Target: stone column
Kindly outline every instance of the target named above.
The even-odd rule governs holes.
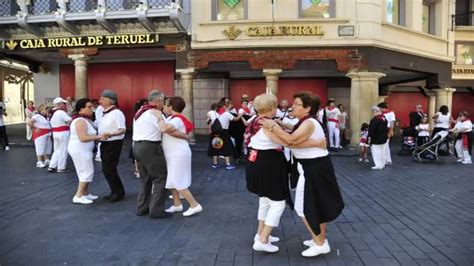
[[[436,94],[436,110],[439,110],[440,106],[445,105],[449,107],[450,112],[452,112],[452,94],[457,90],[453,88],[439,88],[441,89],[436,89],[434,90]]]
[[[195,125],[194,118],[194,112],[193,81],[193,77],[195,73],[194,68],[188,68],[186,69],[177,69],[176,72],[180,75],[181,81],[181,86],[180,90],[181,94],[180,96],[185,100],[186,106],[182,113],[185,116]],[[191,132],[189,140],[190,144],[195,144],[194,132]]]
[[[431,128],[433,128],[434,125],[433,116],[436,112],[437,111],[436,106],[436,94],[433,92],[427,92],[428,100],[428,108],[427,113],[428,111],[428,123],[429,123]]]
[[[278,78],[282,71],[282,69],[263,69],[263,74],[265,75],[266,79],[266,93],[271,93],[275,95],[277,95],[278,91]]]
[[[372,116],[371,111],[371,107],[379,103],[379,79],[385,76],[385,74],[377,72],[350,72],[346,76],[352,79],[351,80],[350,113],[349,113],[351,129],[351,146],[359,145],[360,127],[362,123],[369,123]]]
[[[75,100],[88,97],[87,74],[87,62],[89,59],[88,55],[82,54],[71,54],[67,56],[71,59],[74,60],[75,70]]]

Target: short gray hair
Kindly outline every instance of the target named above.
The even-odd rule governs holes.
[[[371,109],[372,113],[375,112],[381,112],[380,108],[379,107],[375,105],[376,106],[372,106]]]
[[[164,93],[163,93],[158,90],[152,90],[148,95],[148,102],[154,102],[158,100],[159,99],[165,100],[164,99]]]

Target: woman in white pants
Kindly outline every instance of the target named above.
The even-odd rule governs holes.
[[[374,170],[382,169],[385,167],[386,159],[385,161],[386,151],[386,144],[388,136],[388,132],[387,121],[385,117],[382,113],[379,107],[373,105],[372,109],[372,113],[374,117],[371,120],[369,126],[368,142],[371,147],[371,151],[375,166],[371,168]]]
[[[26,131],[26,139],[29,141],[33,140],[32,139],[33,133],[32,128],[30,125],[30,121],[35,114],[37,114],[37,111],[34,106],[34,102],[32,101],[28,101],[27,106],[27,108],[25,108],[25,113]]]
[[[77,101],[75,107],[75,112],[77,113],[70,126],[70,138],[67,149],[73,161],[79,181],[78,188],[73,198],[73,203],[84,204],[89,204],[99,197],[89,194],[88,187],[90,182],[92,182],[94,173],[93,157],[94,141],[106,139],[108,136],[104,134],[100,136],[96,135],[97,133],[93,126],[92,117],[92,104],[90,100],[86,98],[84,98]]]
[[[472,123],[469,117],[469,113],[467,111],[459,112],[459,116],[455,127],[451,131],[458,134],[458,136],[455,145],[456,153],[458,158],[458,162],[465,164],[472,164],[471,154],[473,138],[472,133]]]
[[[44,103],[38,107],[38,113],[33,115],[28,121],[28,125],[31,129],[32,134],[32,138],[35,144],[35,149],[37,157],[37,162],[36,167],[43,168],[49,165],[49,156],[51,153],[52,146],[51,131],[51,127],[49,122],[47,119],[48,112],[47,107]]]

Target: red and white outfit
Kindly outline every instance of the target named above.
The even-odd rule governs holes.
[[[187,140],[174,137],[168,134],[163,134],[162,139],[162,146],[166,161],[167,170],[166,189],[172,189],[183,190],[189,188],[191,184],[192,172],[191,163],[192,153]],[[172,116],[167,119],[167,124],[171,124],[176,130],[187,134],[188,132],[182,119],[177,116]]]
[[[97,133],[93,126],[91,121],[81,117],[80,117],[73,120],[71,124],[69,144],[67,146],[67,150],[72,159],[80,182],[92,182],[94,174],[93,152],[94,146],[94,141],[82,142],[80,140],[76,130],[76,125],[78,121],[84,121],[87,125],[87,135],[96,135]]]
[[[31,128],[28,124],[29,122],[36,113],[36,111],[34,107],[30,108],[31,107],[27,107],[25,110],[25,114],[26,118],[25,117],[26,131],[26,138],[28,141],[32,140],[32,133],[33,133]]]
[[[393,126],[394,126],[396,119],[395,113],[392,111],[388,109],[386,109],[383,113],[384,117],[386,118],[387,122],[388,131],[390,131]],[[390,147],[390,138],[387,138],[387,141],[385,145],[385,160],[384,164],[388,163],[390,164],[392,163]]]
[[[364,130],[360,132],[361,137],[360,138],[359,146],[362,147],[370,147],[370,145],[368,143],[368,136],[369,132],[368,129],[366,130]]]
[[[49,122],[46,117],[40,114],[34,114],[31,118],[34,122],[34,128],[32,131],[32,138],[35,144],[36,155],[39,156],[47,155],[51,154],[52,145],[51,132],[51,127]]]
[[[67,147],[69,139],[70,131],[68,123],[71,121],[71,117],[67,113],[60,109],[56,109],[51,117],[50,122],[53,134],[54,147],[54,151],[50,163],[49,168],[55,169],[62,170],[66,169],[67,157]]]
[[[339,109],[335,107],[331,107],[329,106],[325,108],[325,109],[327,121],[327,125],[329,136],[330,147],[333,148],[340,148],[340,136],[339,121],[339,117],[341,113]]]
[[[471,156],[472,142],[472,128],[473,124],[469,118],[457,122],[454,128],[458,130],[459,134],[458,138],[455,143],[455,147],[459,162],[466,164],[471,164],[472,162]]]

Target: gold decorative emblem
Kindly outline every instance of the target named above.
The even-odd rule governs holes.
[[[10,40],[5,43],[5,44],[10,50],[14,50],[18,44],[16,41]]]
[[[222,138],[218,136],[214,136],[214,137],[211,142],[211,144],[213,148],[218,150],[222,148],[224,144],[223,140]]]
[[[223,31],[223,32],[229,40],[234,40],[239,36],[242,31],[234,26],[229,26],[229,28],[224,30]]]

